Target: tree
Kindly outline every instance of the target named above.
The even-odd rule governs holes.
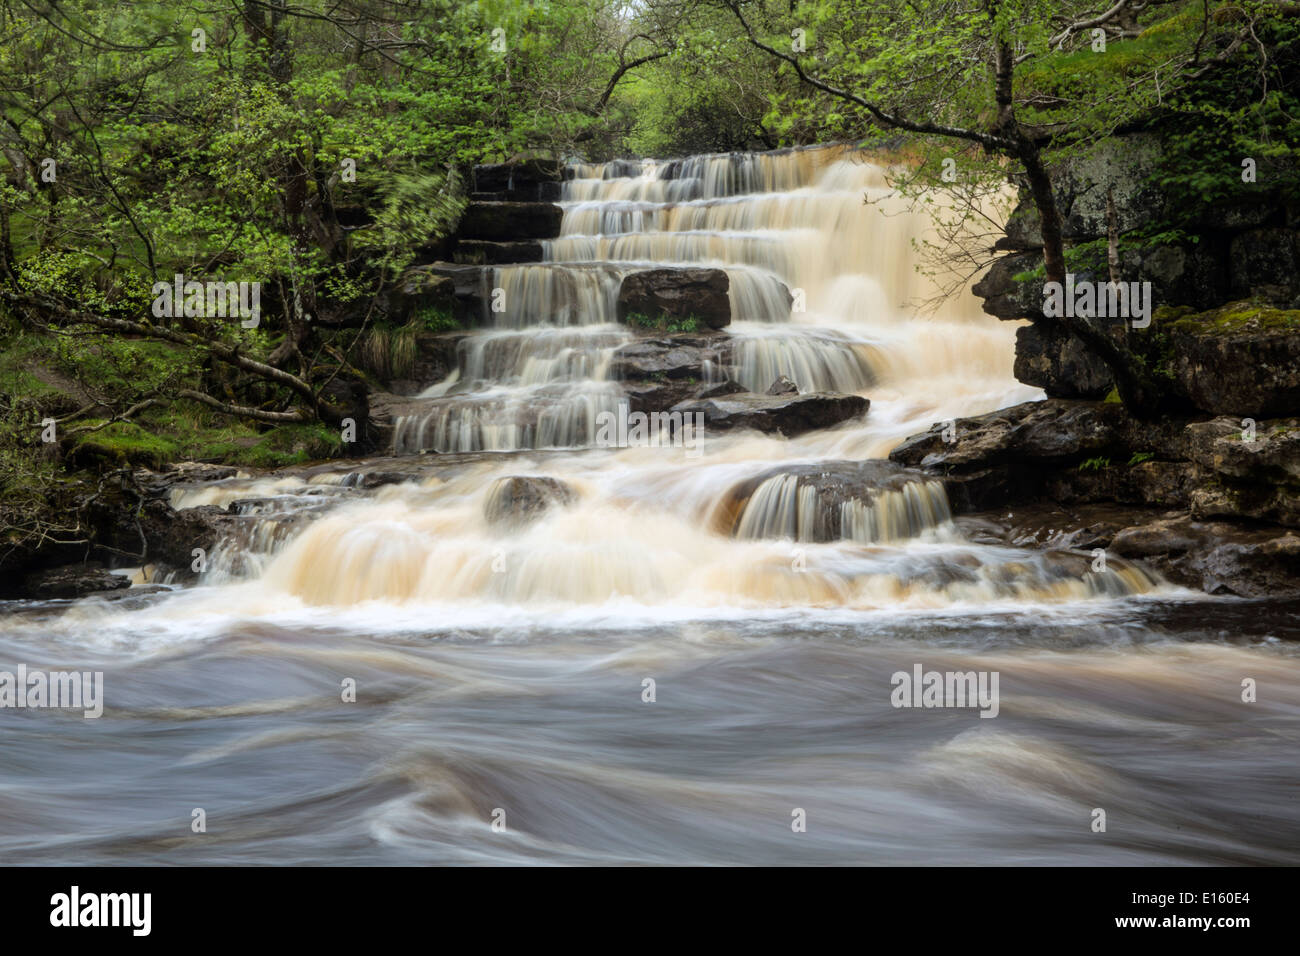
[[[1270,78],[1277,87],[1281,71],[1272,50],[1291,44],[1300,4],[1279,0],[1218,4],[1195,0],[908,0],[904,5],[879,0],[713,0],[733,15],[749,43],[791,72],[816,96],[845,108],[865,126],[916,135],[923,146],[954,141],[970,145],[962,159],[971,175],[988,179],[1012,176],[1025,183],[1040,219],[1046,282],[1063,282],[1067,271],[1066,245],[1051,176],[1053,166],[1096,141],[1159,113],[1165,103],[1186,94],[1217,71],[1247,61],[1257,72],[1266,97]],[[1126,339],[1077,316],[1058,319],[1109,366],[1125,404],[1138,415],[1159,413],[1164,399],[1140,353]],[[789,39],[796,30],[807,34],[805,49]],[[932,173],[929,185],[943,185]],[[806,98],[794,107],[810,108]]]

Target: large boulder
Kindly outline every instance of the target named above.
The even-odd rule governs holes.
[[[721,430],[747,428],[767,433],[779,433],[787,437],[830,426],[861,416],[869,410],[870,402],[862,396],[821,393],[787,396],[770,396],[747,393],[736,393],[728,396],[687,401],[674,405],[670,411],[687,414],[702,413],[706,428]]]
[[[856,536],[860,540],[883,540],[913,536],[951,517],[941,484],[928,475],[886,461],[870,460],[866,461],[832,461],[776,467],[761,472],[732,486],[724,495],[713,515],[714,530],[727,535],[753,537],[791,537],[798,540],[821,542]],[[887,514],[870,515],[874,520],[862,520],[857,528],[852,526],[853,518],[846,519],[846,506],[860,505],[859,514],[864,516],[886,493],[910,491],[909,499]],[[794,495],[801,501],[798,508],[785,507]],[[778,493],[774,496],[758,494],[764,486]]]
[[[1017,329],[1014,374],[1018,381],[1044,389],[1050,398],[1102,399],[1113,386],[1113,376],[1107,365],[1093,354],[1084,343],[1057,323],[1040,322]]]
[[[1180,311],[1166,312],[1159,320],[1169,331],[1170,363],[1180,388],[1197,407],[1214,414],[1262,418],[1300,414],[1300,310],[1281,310],[1257,303],[1233,303],[1207,313],[1180,315]]]
[[[890,459],[903,465],[941,469],[982,467],[995,464],[1022,463],[1031,459],[1070,460],[1114,446],[1120,441],[1127,418],[1121,405],[1112,403],[1057,400],[1024,403],[981,416],[933,425],[929,431],[909,438],[891,452]]]
[[[560,206],[551,203],[531,202],[469,202],[460,222],[457,232],[462,241],[467,239],[500,242],[546,239],[559,237],[563,212]]]
[[[1123,557],[1138,558],[1159,570],[1175,583],[1197,588],[1212,594],[1232,594],[1244,597],[1271,596],[1289,592],[1300,592],[1300,534],[1282,529],[1244,525],[1234,522],[1197,520],[1186,516],[1168,518],[1123,529],[1115,535],[1109,549]]]
[[[554,507],[567,505],[576,500],[577,495],[569,485],[555,478],[531,476],[510,476],[497,479],[489,490],[484,507],[485,518],[491,524],[517,528],[537,520],[544,513]]]
[[[1223,417],[1191,424],[1186,428],[1188,455],[1197,467],[1200,479],[1191,494],[1190,508],[1195,517],[1243,517],[1300,527],[1300,420],[1294,419],[1256,422],[1250,429],[1243,428],[1241,419]]]
[[[1033,273],[1043,265],[1043,258],[1040,252],[1030,251],[1008,255],[996,260],[985,275],[972,286],[972,293],[983,300],[982,307],[985,312],[1005,320],[1027,319],[1041,316],[1044,299],[1041,282],[1016,279]]]
[[[626,322],[629,316],[643,317],[649,320],[681,320],[693,317],[709,328],[718,329],[727,326],[731,320],[731,305],[729,295],[729,278],[725,270],[706,268],[664,268],[630,273],[623,278],[617,304],[619,321]]]
[[[1117,403],[1052,399],[1015,406],[977,417],[934,424],[929,431],[909,438],[892,450],[891,461],[941,473],[954,506],[964,512],[1046,497],[1063,501],[1111,500],[1140,504],[1187,505],[1191,473],[1182,451],[1181,421],[1156,424],[1137,422]]]

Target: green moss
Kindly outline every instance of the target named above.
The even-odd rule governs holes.
[[[223,463],[244,464],[256,467],[273,468],[299,464],[333,456],[341,447],[341,437],[337,431],[321,424],[278,426],[270,431],[256,444],[227,456]]]
[[[135,422],[115,422],[96,431],[76,435],[69,449],[74,460],[83,464],[131,465],[157,468],[171,461],[188,460],[266,468],[278,468],[335,456],[342,446],[338,431],[321,424],[294,424],[269,427],[233,420],[188,402],[179,402],[170,408],[150,410]]]
[[[96,430],[75,435],[69,450],[71,458],[80,463],[99,462],[112,465],[148,466],[155,469],[178,456],[179,448],[174,442],[131,422],[114,422]],[[102,424],[102,421],[84,423],[91,426]]]
[[[629,313],[624,320],[627,325],[647,331],[666,333],[688,333],[698,331],[707,324],[697,316],[691,315],[682,318],[674,319],[664,315],[653,317],[640,313]]]
[[[1155,319],[1176,332],[1201,335],[1225,335],[1260,332],[1300,332],[1300,310],[1286,310],[1249,300],[1226,304],[1214,310],[1198,313],[1187,307],[1163,307],[1155,312]]]

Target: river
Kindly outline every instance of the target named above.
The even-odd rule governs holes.
[[[1043,397],[1012,377],[1015,325],[985,316],[967,292],[924,310],[939,288],[914,266],[931,226],[890,191],[879,165],[835,148],[572,167],[563,188],[564,225],[540,264],[497,267],[506,307],[462,344],[458,370],[425,390],[426,408],[398,422],[392,452],[418,467],[411,480],[370,488],[352,478],[365,463],[343,462],[306,474],[178,484],[173,506],[234,505],[244,529],[213,552],[198,583],[138,597],[5,605],[0,620],[0,667],[104,672],[104,715],[46,709],[4,710],[0,754],[0,847],[9,861],[39,863],[525,864],[529,863],[850,864],[1271,864],[1299,862],[1300,605],[1208,597],[1173,586],[1151,571],[1119,561],[1098,575],[1048,553],[980,543],[956,520],[937,481],[883,482],[870,498],[841,504],[831,541],[811,530],[826,505],[778,468],[883,458],[900,440],[939,422]],[[731,283],[733,361],[715,372],[760,392],[783,374],[805,392],[854,392],[872,400],[865,417],[791,439],[748,432],[706,434],[698,447],[593,448],[598,413],[618,410],[622,386],[608,375],[611,355],[633,335],[613,320],[619,280],[628,269],[687,264],[726,268]],[[997,675],[996,714],[973,706],[899,707],[894,675],[919,667],[925,672]],[[503,477],[553,477],[573,496],[526,525],[491,523],[484,509]]]

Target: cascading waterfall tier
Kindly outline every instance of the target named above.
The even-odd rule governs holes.
[[[461,346],[456,371],[424,392],[425,407],[407,409],[395,423],[393,446],[395,453],[497,451],[586,446],[594,439],[597,415],[617,410],[620,388],[609,376],[609,356],[629,334],[616,323],[620,283],[632,271],[668,267],[711,267],[727,271],[732,318],[730,365],[699,370],[704,381],[731,379],[749,391],[762,392],[783,376],[804,392],[862,393],[907,359],[898,355],[896,304],[929,291],[916,277],[908,258],[911,242],[925,233],[923,217],[897,208],[880,167],[844,146],[763,154],[724,154],[664,162],[648,161],[569,166],[562,188],[561,237],[542,242],[544,262],[492,267],[489,280],[500,295],[500,310],[489,313],[490,329],[475,330]]]
[[[623,602],[641,606],[874,608],[1007,600],[1058,601],[1139,593],[1159,585],[1139,568],[1114,559],[1105,574],[1091,573],[1084,555],[973,544],[961,535],[940,480],[878,459],[893,442],[948,416],[978,414],[1031,397],[1011,378],[1013,324],[988,319],[967,294],[925,319],[907,305],[934,293],[936,285],[914,268],[913,241],[929,238],[927,221],[887,190],[883,169],[845,147],[571,166],[562,188],[561,235],[543,242],[543,262],[493,267],[489,278],[504,294],[504,309],[458,343],[454,371],[416,397],[395,424],[395,452],[516,453],[436,461],[423,481],[394,485],[292,527],[256,529],[237,547],[261,588],[312,605],[463,602],[543,608]],[[748,433],[706,439],[702,458],[672,448],[626,447],[589,454],[602,413],[623,414],[647,384],[621,384],[629,366],[691,388],[741,388],[758,394],[787,378],[799,393],[872,393],[869,417],[792,439]],[[724,331],[697,334],[705,346],[642,339],[617,321],[619,282],[631,271],[682,266],[726,269],[734,322]],[[693,349],[701,356],[697,373],[663,354]]]

